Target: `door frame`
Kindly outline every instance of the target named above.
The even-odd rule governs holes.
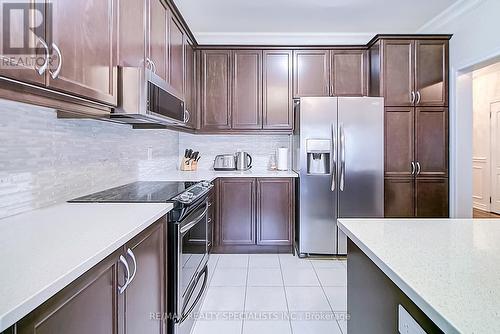
[[[500,147],[500,142],[497,142],[496,139],[500,134],[496,134],[497,130],[494,119],[495,113],[500,113],[500,98],[495,98],[493,102],[490,102],[490,149],[489,156],[490,160],[489,167],[489,191],[490,195],[489,212],[500,214],[500,189],[495,189],[495,182],[496,176],[495,174],[496,166],[500,164],[500,154],[497,152]],[[499,108],[497,112],[493,112],[495,108]]]

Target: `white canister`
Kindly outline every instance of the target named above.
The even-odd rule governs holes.
[[[277,165],[277,169],[280,170],[284,171],[288,170],[288,148],[286,147],[281,147],[277,149],[276,155]]]

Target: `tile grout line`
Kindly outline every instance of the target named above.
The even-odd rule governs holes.
[[[243,318],[242,320],[240,334],[243,334],[245,320],[244,317],[246,313],[246,301],[248,289],[248,284],[249,270],[249,266],[250,258],[251,254],[247,254],[248,258],[247,259],[246,274],[245,291],[244,295],[243,314]]]
[[[328,304],[334,316],[334,318],[340,332],[341,333],[343,333],[342,329],[337,319],[335,311],[334,311],[327,294],[325,290],[322,282],[320,279],[318,273],[317,275],[316,267],[311,263],[314,272],[319,282],[321,289],[322,290]]]

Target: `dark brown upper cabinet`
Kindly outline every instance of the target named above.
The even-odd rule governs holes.
[[[444,177],[448,176],[448,112],[447,108],[439,107],[420,107],[416,109],[415,118],[416,122],[415,129],[415,160],[417,163],[417,175],[423,177],[436,176],[440,176]]]
[[[331,50],[330,71],[330,96],[363,96],[367,95],[367,77],[366,54],[365,50]]]
[[[292,245],[292,231],[294,208],[293,202],[294,196],[293,192],[294,188],[293,180],[285,178],[258,178],[257,183],[257,245]]]
[[[412,106],[415,100],[414,89],[414,69],[413,52],[414,40],[387,40],[383,42],[383,92],[385,100],[385,106]]]
[[[125,283],[120,279],[124,276],[122,271],[118,269],[119,257],[122,251],[117,251],[58,293],[48,301],[41,305],[17,323],[17,334],[42,334],[65,333],[83,334],[88,333],[106,333],[119,334],[117,301],[118,297],[118,285]],[[118,280],[118,271],[121,275]]]
[[[293,130],[293,112],[292,79],[292,51],[286,50],[263,50],[263,129],[274,130]]]
[[[184,45],[185,39],[183,30],[174,15],[169,15],[169,29],[168,27],[169,35],[169,80],[171,86],[175,89],[179,96],[184,97],[184,70],[185,66],[184,61],[184,52],[185,48]]]
[[[10,36],[10,40],[14,43],[16,47],[20,47],[19,43],[23,43],[21,51],[23,55],[43,57],[42,53],[38,54],[29,47],[44,49],[44,45],[49,47],[47,38],[45,34],[45,25],[38,26],[34,24],[36,20],[36,10],[31,10],[28,17],[28,22],[24,22],[24,16],[14,15],[11,18],[11,24],[7,27],[4,23],[2,36]],[[0,75],[9,78],[23,82],[31,83],[44,86],[46,77],[42,72],[43,71],[42,64],[37,65],[36,63],[31,64],[27,62],[20,63],[12,62],[12,67],[0,66]],[[24,27],[34,27],[34,34],[28,34],[28,44],[24,44],[25,31],[22,29],[10,30],[10,28],[21,28]],[[2,56],[6,57],[19,55],[10,55],[6,50],[9,45],[4,45],[4,38],[0,38],[0,49],[3,53],[0,58],[3,62]],[[0,0],[0,8],[4,8],[5,4],[13,2],[8,0]],[[37,1],[31,0],[27,2],[33,9]],[[45,16],[45,9],[43,9]]]
[[[414,107],[387,107],[385,110],[385,125],[384,129],[385,133],[384,137],[385,145],[385,176],[405,176],[410,177],[414,174],[416,169],[414,157]]]
[[[230,99],[231,93],[231,52],[227,50],[202,50],[201,55],[201,121],[201,126],[202,130],[222,130],[231,128],[231,103]]]
[[[184,90],[185,100],[185,107],[189,114],[188,127],[195,129],[197,126],[198,114],[196,104],[196,71],[195,50],[192,42],[188,38],[185,43],[185,86]]]
[[[232,100],[231,125],[232,129],[241,129],[245,130],[262,129],[262,50],[239,50],[232,52]]]
[[[448,53],[449,35],[434,39],[429,38],[417,39],[405,38],[395,39],[382,39],[370,47],[370,96],[383,96],[385,100],[385,106],[448,106]]]
[[[329,96],[329,50],[297,50],[293,52],[293,74],[294,98],[310,96]]]
[[[415,40],[415,91],[417,95],[416,102],[416,106],[448,106],[448,67],[447,63],[448,59],[448,40]]]
[[[146,58],[148,55],[147,41],[145,37],[146,33],[147,17],[148,10],[147,1],[123,0],[118,1],[119,29],[119,54],[118,52],[119,65],[125,67],[140,67],[145,65]]]
[[[148,52],[150,60],[152,63],[152,68],[154,72],[164,80],[168,82],[168,60],[167,33],[168,29],[167,22],[169,16],[167,10],[160,0],[148,0],[149,6],[148,10],[149,14],[149,26],[148,31],[149,35]]]
[[[218,222],[219,228],[219,245],[252,245],[256,243],[256,219],[255,215],[256,211],[256,195],[255,188],[256,180],[253,178],[225,178],[220,180],[219,185],[219,218]]]

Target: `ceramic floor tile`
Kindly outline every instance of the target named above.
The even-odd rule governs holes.
[[[339,320],[338,323],[341,329],[342,333],[343,334],[347,334],[347,320]]]
[[[319,286],[319,282],[317,277],[312,267],[308,268],[294,267],[283,267],[282,270],[284,282],[284,286]]]
[[[347,272],[345,268],[317,268],[315,270],[322,285],[325,286],[347,286]]]
[[[345,269],[343,262],[335,259],[311,259],[310,261],[314,268],[338,268]]]
[[[294,321],[292,320],[291,324],[293,333],[296,334],[341,334],[340,328],[335,320],[324,320]]]
[[[277,320],[271,320],[257,321],[245,320],[243,326],[243,334],[291,334],[291,329],[289,321]]]
[[[246,293],[245,312],[252,311],[259,311],[263,312],[270,311],[278,311],[287,312],[287,307],[284,288],[282,287],[248,287]]]
[[[228,286],[226,287],[233,286],[246,286],[247,276],[247,268],[218,268],[215,272],[211,281],[210,286],[222,286],[220,287]]]
[[[318,311],[331,312],[331,309],[326,297],[321,287],[286,287],[286,296],[290,312],[313,311]]]
[[[249,268],[248,277],[248,286],[283,286],[282,274],[280,269],[264,268]]]
[[[202,306],[202,312],[221,311],[243,311],[244,307],[245,295],[245,287],[209,287]]]
[[[229,320],[205,321],[200,320],[195,323],[194,329],[192,333],[195,334],[237,334],[241,333],[242,325],[242,321]]]
[[[293,256],[292,254],[279,254],[279,258],[281,267],[284,268],[298,268],[296,267],[303,268],[311,268],[312,266],[309,260],[307,259],[301,259],[297,256]]]
[[[342,312],[347,311],[347,287],[324,286],[323,288],[329,301],[333,311],[336,312]]]
[[[219,254],[219,259],[217,264],[217,268],[247,268],[248,266],[248,260],[249,256],[245,254]]]
[[[278,259],[278,254],[251,254],[250,257],[249,262],[249,266],[252,268],[279,268],[280,266],[279,257]]]

